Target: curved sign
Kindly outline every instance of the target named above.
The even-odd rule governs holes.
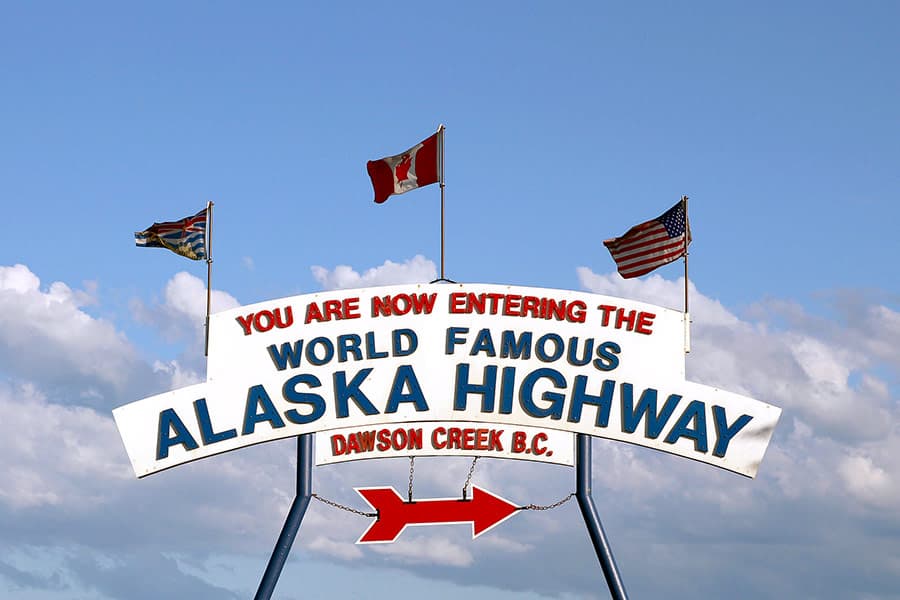
[[[114,417],[138,478],[197,459],[262,442],[318,431],[319,463],[394,455],[439,454],[449,449],[468,455],[500,456],[571,464],[571,434],[578,433],[633,443],[754,477],[781,412],[779,408],[747,397],[685,380],[683,346],[684,318],[681,312],[635,301],[575,291],[480,284],[422,284],[324,292],[263,302],[211,315],[207,381],[147,398],[114,409]],[[558,462],[546,455],[548,450],[560,455]]]

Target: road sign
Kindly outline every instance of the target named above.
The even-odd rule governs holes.
[[[378,517],[363,534],[356,543],[387,543],[395,541],[407,526],[463,523],[472,522],[473,539],[504,521],[517,512],[519,507],[503,498],[474,485],[472,499],[435,499],[417,500],[410,502],[404,500],[393,487],[356,488],[357,492],[378,512]]]
[[[720,467],[750,477],[755,476],[781,411],[763,402],[684,379],[684,313],[635,301],[575,291],[478,284],[423,284],[324,292],[269,301],[211,315],[207,380],[118,407],[112,411],[136,475],[141,477],[202,458],[267,441],[334,430],[356,434],[343,446],[339,432],[324,435],[341,459],[372,458],[381,446],[410,457],[424,452],[426,443],[441,453],[456,446],[490,453],[522,446],[509,436],[527,427],[594,436],[636,444]],[[548,453],[534,453],[540,448],[557,451],[531,435],[528,444],[514,458],[546,461]],[[426,440],[423,423],[479,423],[475,426],[451,425]],[[480,434],[487,434],[487,444],[478,442]],[[450,438],[452,426],[461,438]]]

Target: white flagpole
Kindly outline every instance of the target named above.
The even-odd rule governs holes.
[[[444,134],[445,126],[441,124],[438,129],[438,157],[440,174],[439,180],[441,195],[441,250],[440,279],[445,280],[445,190],[444,167]]]
[[[214,203],[208,200],[207,207],[207,225],[206,238],[207,286],[206,317],[205,324],[205,345],[204,356],[208,357],[209,339],[209,328],[211,304],[211,268],[213,260],[212,257],[212,243],[213,207]]]
[[[691,348],[690,333],[690,328],[688,282],[688,262],[689,224],[687,210],[688,197],[683,194],[682,199],[685,220],[684,241],[684,251],[683,255],[684,261],[684,353],[689,353]]]

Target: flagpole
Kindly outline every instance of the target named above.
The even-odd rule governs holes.
[[[211,282],[212,250],[213,202],[208,200],[207,207],[207,229],[206,236],[207,288],[206,309],[205,332],[205,343],[204,356],[208,356],[209,340],[209,328],[211,305]]]
[[[684,241],[684,251],[683,255],[684,261],[684,351],[686,354],[690,352],[691,345],[690,340],[690,330],[688,282],[688,247],[690,234],[689,233],[689,225],[687,209],[688,207],[688,196],[683,195],[682,198],[685,222]]]
[[[444,132],[445,128],[442,123],[438,129],[439,146],[438,150],[439,156],[441,203],[441,250],[440,279],[445,281],[445,191],[444,168]]]

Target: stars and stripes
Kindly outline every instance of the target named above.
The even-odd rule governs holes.
[[[202,260],[207,258],[206,237],[208,207],[196,214],[177,221],[169,222],[155,223],[144,231],[135,232],[135,246],[150,247],[162,247],[193,260]]]
[[[616,263],[618,271],[623,278],[632,278],[640,276],[684,256],[691,239],[684,201],[682,200],[658,218],[636,225],[622,236],[604,242]]]

